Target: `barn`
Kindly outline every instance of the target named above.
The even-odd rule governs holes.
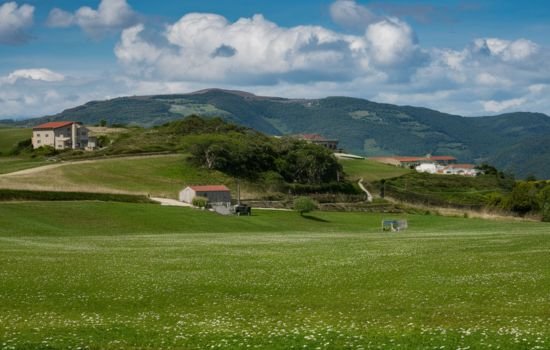
[[[222,185],[210,185],[208,186],[189,186],[182,190],[179,194],[179,199],[181,202],[192,203],[193,198],[198,197],[203,197],[207,198],[209,204],[217,204],[230,205],[231,201],[231,195],[230,191],[226,186]]]

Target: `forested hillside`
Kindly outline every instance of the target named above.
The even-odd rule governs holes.
[[[256,96],[245,92],[211,89],[189,94],[128,97],[118,98],[106,101],[94,101],[78,107],[66,110],[59,114],[27,121],[26,124],[35,124],[51,120],[74,120],[89,124],[96,124],[105,119],[111,124],[131,124],[149,127],[194,114],[205,116],[220,116],[226,120],[270,134],[279,135],[302,133],[319,133],[326,137],[339,139],[341,146],[347,151],[369,156],[391,154],[423,155],[427,153],[453,155],[463,162],[489,162],[520,177],[534,175],[540,178],[550,178],[550,148],[548,144],[550,136],[550,117],[543,114],[529,113],[514,113],[497,116],[470,118],[447,114],[424,108],[375,103],[364,99],[341,97],[330,97],[322,99],[289,99]]]

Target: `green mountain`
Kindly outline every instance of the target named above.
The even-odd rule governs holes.
[[[211,89],[188,94],[125,97],[104,101],[94,101],[58,114],[28,121],[33,124],[56,120],[74,120],[93,125],[104,119],[110,123],[139,125],[147,127],[157,125],[192,114],[207,116],[219,116],[227,120],[270,134],[319,133],[326,137],[339,139],[341,147],[347,151],[370,156],[396,154],[406,155],[447,154],[455,156],[462,162],[489,162],[504,170],[512,171],[520,177],[532,174],[540,178],[550,178],[550,148],[548,144],[550,136],[550,117],[536,113],[513,113],[496,116],[469,118],[447,114],[424,108],[376,103],[364,99],[344,97],[331,97],[320,99],[291,99],[257,96],[246,92]]]

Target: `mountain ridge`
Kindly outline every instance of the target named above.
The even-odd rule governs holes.
[[[55,115],[26,120],[24,124],[33,125],[46,121],[73,120],[96,125],[102,118],[113,124],[129,124],[150,127],[189,115],[214,116],[273,135],[308,133],[319,133],[326,137],[339,139],[342,147],[348,151],[369,156],[396,154],[420,155],[429,153],[453,155],[463,162],[489,162],[505,170],[512,171],[520,177],[534,174],[538,177],[550,178],[550,150],[538,149],[547,143],[532,141],[550,137],[550,117],[544,114],[528,112],[507,113],[495,116],[466,117],[440,112],[429,108],[381,103],[354,97],[337,96],[315,99],[296,99],[255,95],[245,91],[217,89],[206,89],[189,93],[123,97],[102,101],[91,101],[83,105],[68,109]]]

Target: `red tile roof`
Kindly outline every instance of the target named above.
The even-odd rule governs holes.
[[[192,189],[197,192],[225,192],[230,191],[226,186],[222,185],[209,185],[205,186],[188,186]]]
[[[67,121],[63,122],[50,122],[46,123],[33,127],[33,129],[55,129],[71,125],[75,123],[75,122],[70,121]]]

